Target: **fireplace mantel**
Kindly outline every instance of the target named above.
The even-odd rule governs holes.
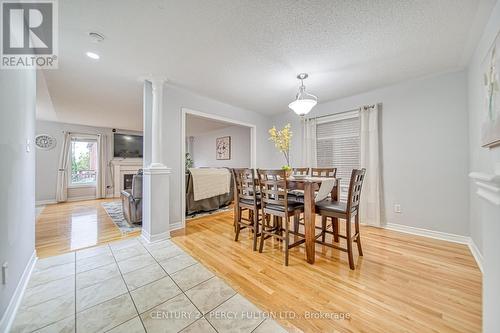
[[[125,159],[115,159],[111,160],[111,162],[113,173],[113,197],[120,197],[120,193],[124,188],[123,176],[126,174],[135,174],[139,169],[143,168],[143,160],[140,158],[129,158]]]

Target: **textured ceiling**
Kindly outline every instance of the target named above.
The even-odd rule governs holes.
[[[128,1],[120,0],[67,0],[59,2],[60,65],[58,70],[44,71],[53,107],[58,121],[132,129],[142,129],[142,84],[138,78],[150,74],[166,77],[171,83],[224,102],[266,114],[274,114],[286,111],[288,103],[294,98],[298,85],[295,75],[300,72],[308,72],[311,76],[306,82],[307,89],[323,102],[416,77],[464,68],[495,0],[427,0],[303,1],[171,0]],[[106,37],[104,43],[96,44],[89,41],[88,31],[98,31]],[[101,55],[100,61],[93,61],[84,55],[89,49]]]

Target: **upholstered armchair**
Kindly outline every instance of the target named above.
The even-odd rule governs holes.
[[[143,177],[142,170],[139,170],[138,174],[133,176],[132,185],[132,189],[122,190],[121,195],[123,214],[125,218],[129,224],[133,224],[142,223],[142,199]]]

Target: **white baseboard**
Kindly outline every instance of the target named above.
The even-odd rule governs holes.
[[[481,253],[474,242],[471,237],[436,231],[420,228],[397,224],[393,224],[389,223],[384,227],[387,229],[401,232],[415,235],[427,237],[440,240],[448,241],[467,245],[479,268],[483,273],[483,258]]]
[[[8,332],[12,325],[23,296],[27,285],[37,260],[36,251],[34,251],[29,261],[26,266],[20,279],[4,314],[0,321],[0,332]]]
[[[82,201],[91,200],[96,200],[96,196],[94,195],[90,196],[84,196],[68,198],[67,201],[68,202]]]
[[[482,273],[484,273],[483,268],[483,258],[482,254],[476,245],[472,238],[470,238],[469,241],[468,245],[471,252],[476,261],[477,264]]]
[[[143,228],[141,232],[141,238],[148,244],[159,242],[161,241],[170,239],[170,231],[169,231],[159,234],[152,235],[150,234]]]
[[[171,223],[170,226],[170,230],[172,231],[176,230],[183,229],[183,226],[181,221],[179,221],[177,222]]]
[[[44,200],[36,201],[35,204],[37,206],[48,205],[52,204],[56,204],[58,202],[55,200],[52,199],[48,200]]]
[[[387,229],[415,235],[423,236],[436,239],[448,241],[463,244],[469,244],[470,237],[448,233],[419,228],[403,225],[389,223],[385,225],[386,230]]]

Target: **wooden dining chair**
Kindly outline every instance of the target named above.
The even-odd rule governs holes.
[[[329,177],[334,178],[336,177],[337,169],[338,168],[311,168],[311,176],[316,177]]]
[[[303,235],[299,235],[291,232],[289,228],[290,218],[298,219],[300,213],[304,211],[304,205],[294,201],[290,201],[288,197],[288,185],[285,170],[266,170],[258,169],[258,177],[260,186],[262,209],[262,225],[259,249],[259,253],[263,251],[264,241],[269,238],[274,237],[284,241],[285,259],[285,266],[288,266],[289,258],[289,249],[305,242]],[[301,236],[303,238],[290,245],[290,234]]]
[[[323,226],[320,234],[316,236],[316,242],[348,253],[348,257],[350,269],[355,270],[353,257],[352,242],[356,242],[358,250],[359,256],[363,256],[361,244],[359,224],[359,207],[362,185],[365,177],[366,169],[359,169],[352,170],[349,187],[348,195],[346,203],[332,200],[332,198],[328,198],[316,203],[316,213],[322,216],[322,218],[328,218],[332,219],[333,232],[328,229],[325,223]],[[339,237],[347,240],[347,247],[345,248],[325,242],[325,234],[330,234],[334,236],[334,241],[338,241]],[[340,235],[338,229],[338,219],[343,219],[346,223],[346,235]],[[351,236],[351,223],[354,216],[355,233]],[[320,236],[323,240],[317,240]]]
[[[239,234],[242,229],[249,228],[253,233],[253,250],[256,251],[257,247],[257,240],[259,236],[259,211],[261,208],[261,203],[258,194],[258,187],[256,184],[255,174],[253,169],[232,169],[234,181],[234,195],[235,215],[234,219],[235,231],[235,241],[238,241]],[[248,218],[243,217],[243,211],[248,210]]]
[[[293,174],[305,176],[308,176],[309,174],[309,170],[311,169],[307,168],[293,168]]]

